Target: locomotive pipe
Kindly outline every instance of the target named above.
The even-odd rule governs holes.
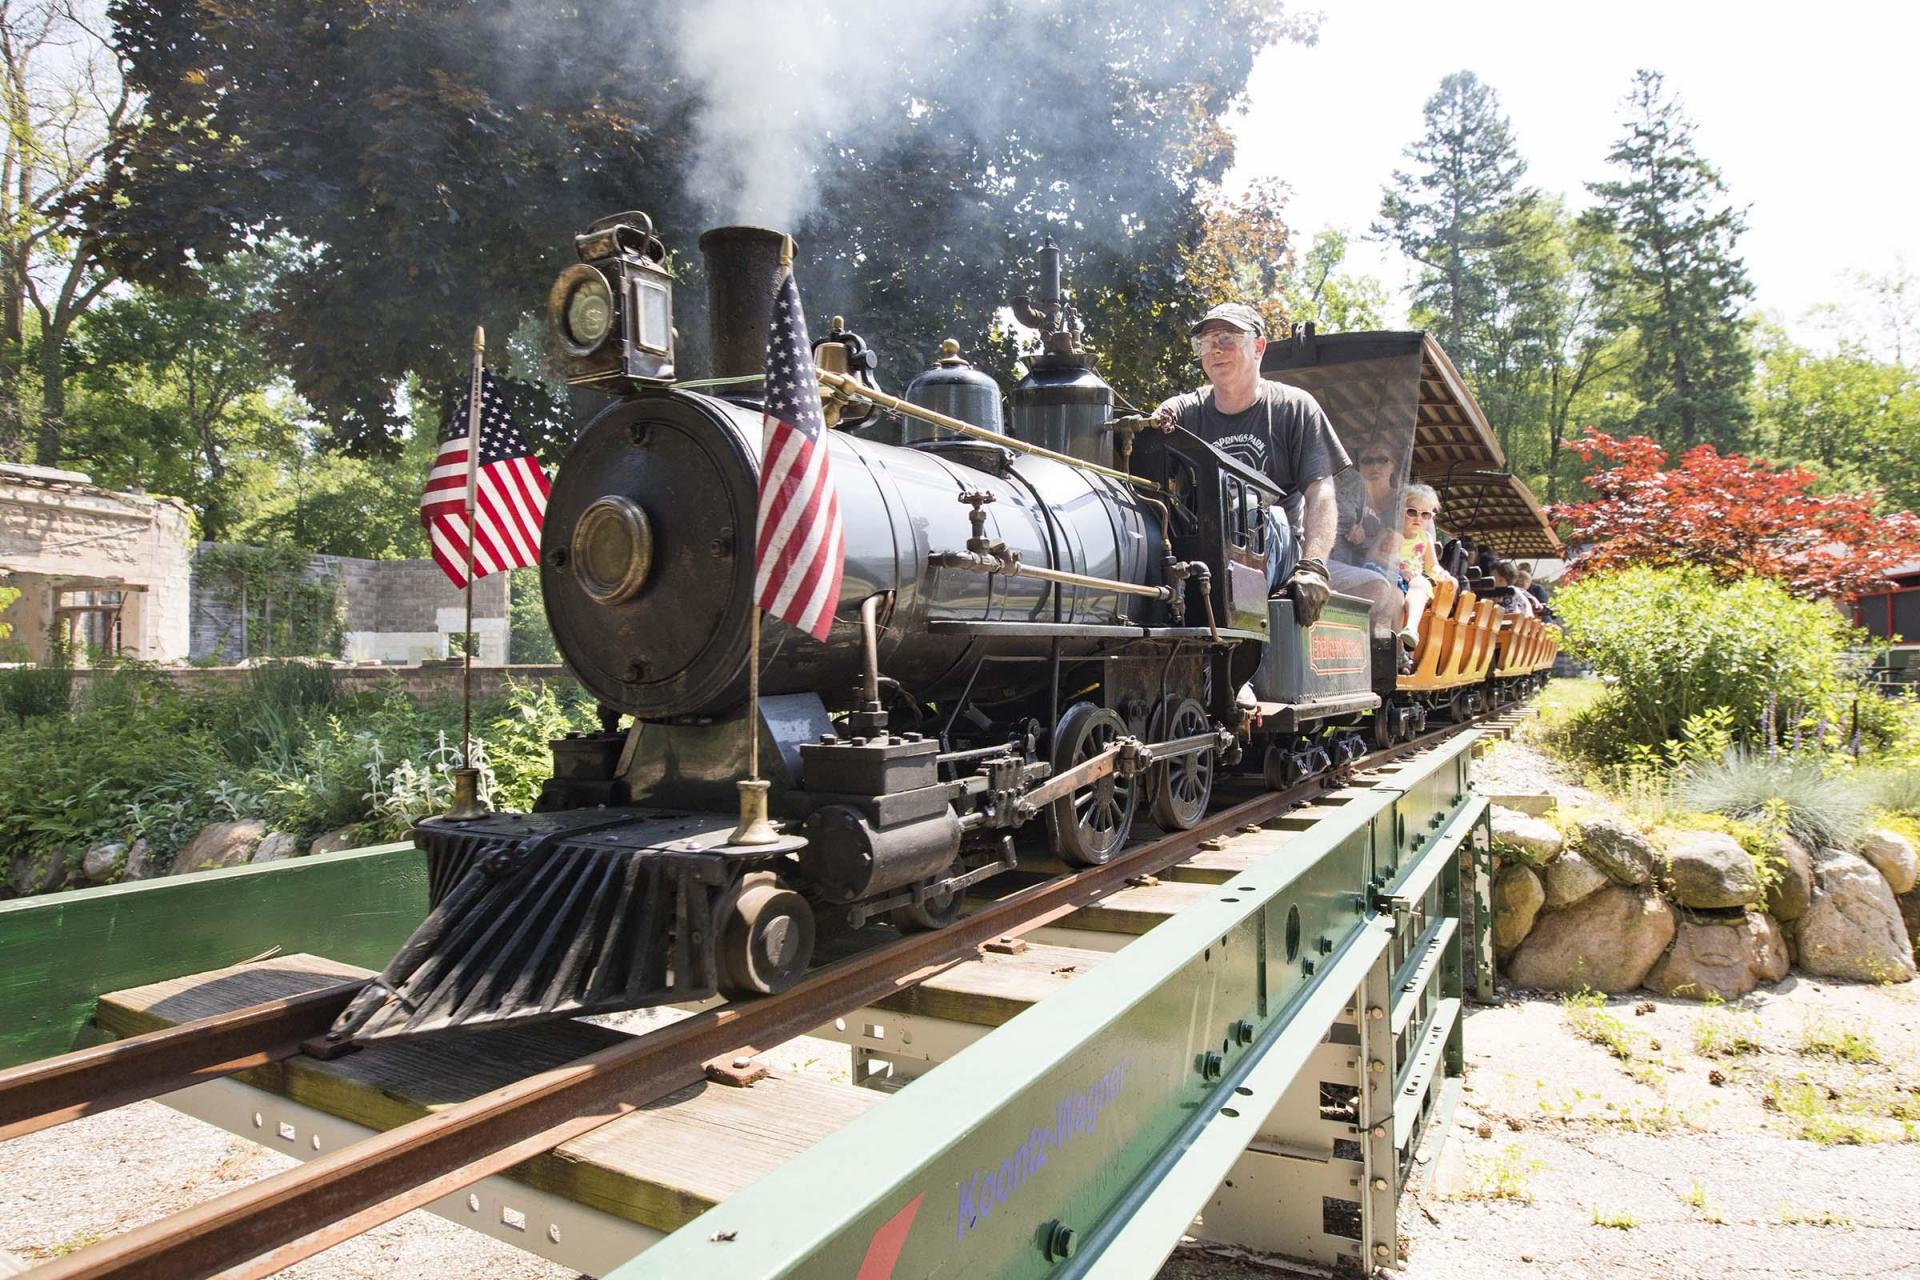
[[[1012,554],[1003,549],[999,552],[952,551],[936,553],[929,558],[932,563],[945,568],[973,568],[985,573],[1027,577],[1062,585],[1082,586],[1171,602],[1175,596],[1171,587],[1138,584],[1065,571],[1034,567],[1025,564]]]
[[[930,410],[860,383],[846,375],[816,368],[816,378],[820,384],[842,395],[865,399],[883,408],[924,421],[959,434],[983,440],[1013,450],[1044,458],[1140,487],[1157,490],[1162,487],[1140,477],[1027,443]]]
[[[871,710],[878,710],[880,702],[877,610],[883,598],[881,594],[873,594],[863,600],[860,607],[860,617],[863,636],[864,662],[864,680],[863,695]]]

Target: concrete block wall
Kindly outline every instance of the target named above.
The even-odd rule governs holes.
[[[371,560],[332,556],[314,556],[304,576],[309,581],[332,580],[338,587],[342,612],[342,657],[352,662],[415,663],[450,656],[452,637],[464,630],[465,599],[431,560]],[[192,654],[197,661],[220,656],[232,661],[241,658],[239,601],[214,584],[195,579]],[[504,665],[509,653],[509,578],[502,574],[480,578],[474,585],[474,630],[480,639],[475,659],[484,664]]]

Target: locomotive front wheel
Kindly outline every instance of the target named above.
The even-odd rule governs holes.
[[[1163,831],[1190,830],[1205,817],[1215,773],[1215,752],[1212,748],[1196,753],[1172,758],[1154,766],[1151,772],[1151,816]],[[1189,697],[1165,699],[1156,715],[1153,736],[1155,741],[1167,741],[1211,732],[1214,726],[1203,705]]]
[[[1111,773],[1049,804],[1047,812],[1052,848],[1067,862],[1084,867],[1105,864],[1126,842],[1138,802],[1141,780]],[[1077,703],[1063,716],[1053,735],[1052,762],[1057,774],[1107,750],[1126,733],[1126,725],[1116,712],[1087,703]]]
[[[722,921],[717,947],[721,993],[733,997],[774,994],[786,990],[804,976],[814,948],[816,923],[810,906],[801,895],[780,885],[772,874],[763,872],[748,876]]]

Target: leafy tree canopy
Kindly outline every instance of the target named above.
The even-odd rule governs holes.
[[[196,512],[201,536],[216,541],[228,536],[239,512],[273,485],[273,463],[296,448],[300,406],[282,391],[276,395],[277,364],[266,326],[278,280],[300,257],[284,238],[203,266],[194,274],[195,290],[174,292],[141,286],[98,306],[81,323],[76,344],[77,393],[68,411],[67,447],[103,484],[140,484],[183,497]]]
[[[1571,542],[1588,544],[1569,570],[1569,578],[1633,566],[1700,566],[1727,582],[1749,575],[1777,579],[1806,596],[1848,601],[1884,581],[1888,569],[1920,557],[1920,517],[1910,513],[1878,514],[1875,493],[1818,495],[1815,474],[1799,467],[1776,467],[1762,460],[1721,454],[1710,445],[1695,446],[1669,468],[1667,452],[1646,436],[1618,438],[1591,429],[1571,446],[1584,458],[1609,463],[1586,478],[1593,500],[1559,506],[1553,513],[1571,527]]]
[[[1512,257],[1526,252],[1536,229],[1529,223],[1539,194],[1521,184],[1526,169],[1495,91],[1469,70],[1447,75],[1424,107],[1425,132],[1405,150],[1411,168],[1396,172],[1384,193],[1375,233],[1391,241],[1423,268],[1412,297],[1415,308],[1435,318],[1456,361],[1472,364],[1487,327],[1502,309],[1501,286],[1514,278]]]
[[[1235,197],[1211,189],[1202,196],[1203,219],[1198,240],[1183,256],[1184,281],[1195,311],[1220,302],[1242,301],[1263,312],[1270,336],[1284,336],[1292,325],[1312,323],[1324,331],[1360,330],[1380,325],[1387,292],[1377,279],[1344,271],[1348,238],[1332,227],[1316,233],[1303,255],[1295,253],[1295,236],[1285,217],[1286,185],[1274,179],[1257,181]]]
[[[1597,225],[1617,235],[1627,253],[1607,279],[1637,337],[1638,358],[1633,377],[1642,407],[1636,427],[1683,448],[1708,440],[1726,449],[1741,444],[1751,417],[1746,395],[1753,365],[1740,315],[1753,290],[1736,247],[1745,225],[1744,211],[1729,204],[1719,171],[1696,151],[1693,124],[1657,72],[1641,70],[1627,99],[1625,130],[1608,158],[1623,176],[1588,185],[1601,204],[1590,214]]]
[[[702,114],[760,84],[769,68],[739,62],[683,66],[687,8],[652,0],[531,7],[508,0],[399,0],[375,6],[336,0],[267,0],[241,7],[116,0],[109,6],[131,79],[149,101],[143,125],[126,132],[87,209],[117,264],[145,281],[183,283],[193,262],[225,257],[265,233],[289,233],[311,250],[277,287],[270,328],[292,383],[349,447],[390,453],[401,423],[393,389],[412,372],[435,381],[454,377],[473,323],[511,332],[571,255],[572,236],[596,216],[642,204],[679,250],[682,350],[697,375],[703,289],[692,243],[700,227],[732,216],[723,196],[703,200],[694,187]],[[1176,369],[1164,308],[1179,306],[1179,250],[1197,234],[1194,184],[1224,172],[1232,144],[1216,120],[1236,97],[1261,46],[1311,29],[1254,0],[1014,5],[982,2],[956,5],[859,112],[864,71],[808,67],[810,90],[840,97],[854,126],[836,129],[829,112],[818,154],[790,157],[821,201],[798,225],[801,282],[815,314],[841,313],[870,333],[894,379],[908,377],[948,333],[1011,357],[1010,341],[988,344],[987,324],[1046,231],[1078,251],[1072,284],[1117,377],[1159,381]],[[877,15],[860,49],[870,57],[887,32]]]

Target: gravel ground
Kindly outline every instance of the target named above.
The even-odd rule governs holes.
[[[1567,1279],[1603,1276],[1767,1277],[1920,1276],[1920,1232],[1912,1209],[1920,1197],[1920,996],[1913,989],[1796,978],[1737,1004],[1712,1009],[1686,1001],[1621,997],[1593,1009],[1538,996],[1472,1012],[1467,1021],[1468,1084],[1432,1186],[1416,1193],[1404,1209],[1411,1277],[1425,1280],[1525,1273]]]

